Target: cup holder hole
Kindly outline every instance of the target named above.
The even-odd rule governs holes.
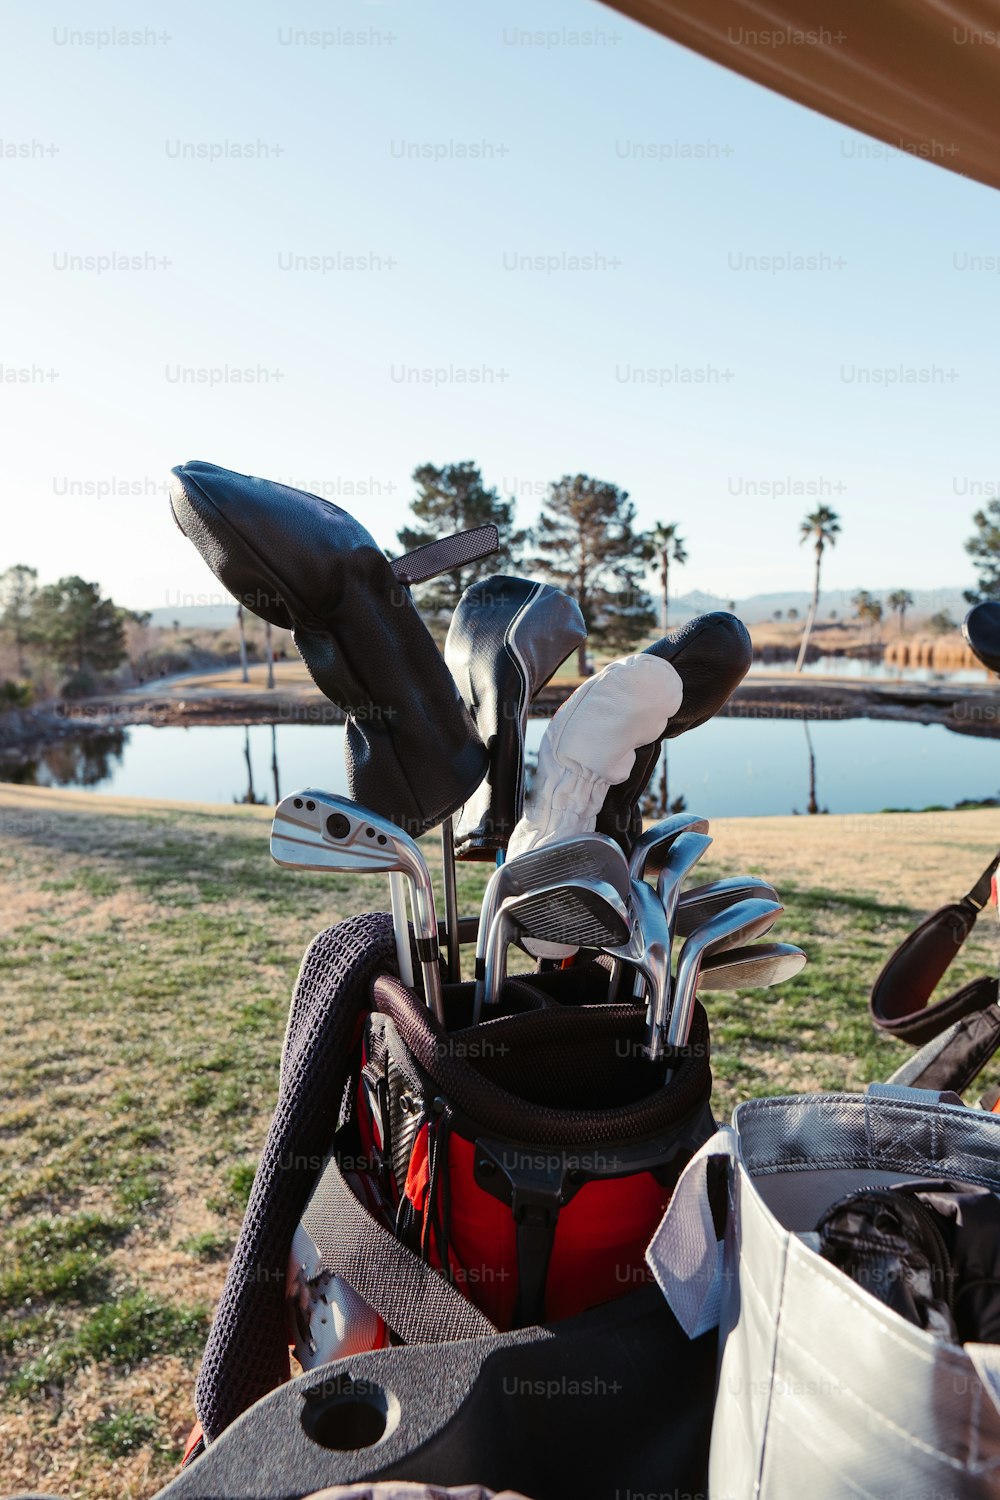
[[[373,1382],[353,1380],[348,1376],[339,1376],[306,1392],[302,1418],[304,1430],[313,1441],[325,1449],[345,1452],[356,1451],[375,1446],[394,1430],[399,1418],[399,1408],[397,1399]]]

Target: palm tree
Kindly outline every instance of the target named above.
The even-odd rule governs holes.
[[[911,607],[914,602],[912,594],[905,590],[896,590],[888,595],[887,603],[890,610],[899,615],[899,626],[901,635],[905,630],[905,616],[907,609]]]
[[[858,618],[869,626],[869,644],[873,643],[875,630],[883,618],[883,604],[866,590],[861,590],[851,599]]]
[[[826,547],[835,545],[836,538],[840,531],[839,517],[829,506],[822,505],[803,519],[800,528],[800,545],[812,539],[815,555],[814,587],[796,663],[795,671],[800,672],[805,661],[809,640],[819,603],[822,556]]]
[[[678,529],[679,523],[660,523],[655,526],[650,534],[650,540],[655,553],[659,557],[661,592],[661,624],[662,634],[666,635],[669,629],[668,615],[669,593],[669,568],[671,560],[680,565],[686,564],[687,555],[683,538],[680,537]]]

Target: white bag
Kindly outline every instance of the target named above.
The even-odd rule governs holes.
[[[676,1317],[691,1338],[719,1324],[720,1354],[709,1472],[710,1500],[832,1500],[853,1496],[893,1500],[973,1500],[1000,1495],[1000,1344],[948,1344],[898,1316],[808,1246],[799,1235],[812,1232],[825,1209],[855,1189],[931,1177],[1000,1190],[1000,1118],[920,1090],[875,1084],[866,1096],[816,1095],[750,1101],[691,1159],[647,1252],[647,1260]],[[719,1243],[709,1198],[726,1205],[724,1239]],[[726,1193],[710,1188],[721,1172]]]

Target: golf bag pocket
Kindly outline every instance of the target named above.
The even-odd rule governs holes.
[[[942,1179],[959,1192],[1000,1192],[1000,1120],[928,1092],[875,1084],[866,1096],[818,1095],[749,1101],[693,1158],[649,1247],[647,1259],[673,1312],[692,1338],[718,1325],[720,1352],[708,1485],[714,1500],[781,1500],[795,1492],[826,1500],[846,1495],[995,1497],[1000,1480],[1000,1344],[956,1341],[940,1319],[921,1326],[889,1305],[903,1299],[876,1295],[827,1258],[818,1228],[846,1203]]]
[[[643,1252],[687,1160],[712,1133],[707,1020],[699,1010],[689,1047],[653,1064],[643,1054],[644,1015],[632,1005],[572,1005],[520,1010],[479,1025],[444,1031],[414,994],[390,976],[379,976],[374,987],[375,1010],[368,1021],[357,1091],[357,1130],[378,1188],[382,1217],[402,1244],[445,1278],[501,1330],[563,1319],[623,1295],[649,1279]]]

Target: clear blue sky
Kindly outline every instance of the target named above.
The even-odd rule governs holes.
[[[997,276],[971,260],[1000,265],[1000,200],[988,189],[893,152],[737,78],[588,0],[465,0],[261,0],[89,7],[35,0],[7,6],[2,54],[3,307],[0,348],[5,503],[0,564],[34,562],[45,580],[73,571],[98,580],[124,604],[150,608],[219,589],[169,518],[164,485],[170,466],[193,457],[321,490],[356,512],[386,547],[404,519],[416,463],[473,458],[531,521],[547,480],[580,469],[629,488],[643,522],[679,520],[691,558],[676,585],[736,596],[809,584],[809,557],[797,546],[797,522],[816,496],[760,494],[760,486],[812,485],[843,515],[843,536],[826,569],[830,588],[933,587],[971,581],[962,543],[983,493],[999,492]],[[256,383],[188,384],[178,371],[250,369]],[[140,270],[75,270],[70,257],[139,256]],[[927,371],[926,384],[859,384],[858,371]],[[750,256],[816,256],[817,269],[749,269]],[[101,45],[80,35],[127,22],[141,43]],[[330,257],[332,270],[286,269],[288,257]],[[415,368],[449,371],[440,385],[401,377]],[[77,493],[115,481],[136,491],[121,497]],[[493,384],[458,384],[454,372],[493,372]],[[554,257],[555,269],[524,268],[524,257]],[[234,159],[233,144],[260,146],[251,159]],[[634,370],[664,372],[641,385]],[[359,481],[376,493],[349,499]]]

